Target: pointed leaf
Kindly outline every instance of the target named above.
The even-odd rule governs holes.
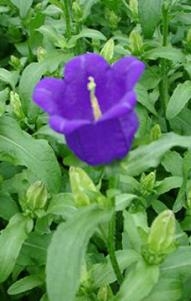
[[[156,265],[147,265],[144,261],[140,261],[137,265],[134,270],[133,270],[128,274],[126,279],[124,281],[114,301],[126,301],[124,300],[140,301],[149,294],[152,289],[157,282],[159,277],[159,267]]]
[[[178,85],[174,91],[171,97],[167,106],[167,108],[166,115],[167,119],[171,119],[177,116],[188,102],[191,98],[191,81],[187,81],[183,83]]]
[[[6,280],[11,273],[14,267],[21,248],[28,235],[27,234],[27,229],[29,225],[30,227],[30,221],[28,217],[25,217],[19,214],[17,214],[11,218],[9,223],[7,227],[3,230],[0,236],[0,283]]]
[[[60,224],[56,230],[48,250],[47,265],[46,271],[47,273],[47,288],[49,300],[53,301],[57,300],[62,301],[73,301],[80,282],[80,272],[88,241],[99,224],[108,220],[111,216],[111,211],[99,209],[97,206],[92,206],[87,208],[80,210],[70,219],[65,223]]]
[[[162,0],[139,0],[138,2],[138,6],[140,21],[142,27],[143,33],[146,38],[151,38],[157,25],[158,24],[160,19],[161,13]]]
[[[26,166],[30,171],[33,176],[36,180],[40,180],[47,184],[48,190],[51,192],[56,192],[59,190],[60,182],[60,170],[55,156],[51,148],[45,140],[37,140],[33,138],[27,133],[22,131],[15,120],[9,117],[5,116],[0,118],[0,156],[1,160],[8,161],[16,165]]]
[[[163,155],[173,147],[178,146],[186,148],[191,148],[191,136],[184,136],[178,135],[174,133],[168,133],[163,135],[162,134],[161,138],[147,145],[141,146],[135,150],[131,151],[125,160],[123,160],[121,164],[123,168],[127,171],[128,175],[129,175],[133,176],[138,175],[142,172],[152,167],[156,167],[160,162]]]

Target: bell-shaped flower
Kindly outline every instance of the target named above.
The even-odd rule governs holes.
[[[133,57],[125,57],[119,60],[112,65],[109,65],[102,56],[94,53],[88,53],[73,58],[65,65],[64,78],[60,79],[54,78],[45,78],[38,82],[34,90],[33,99],[36,104],[48,113],[50,126],[56,131],[65,135],[67,143],[70,148],[81,160],[86,162],[91,165],[107,164],[114,160],[123,158],[128,152],[131,146],[136,131],[138,127],[138,120],[135,112],[136,96],[134,88],[144,69],[144,63]]]

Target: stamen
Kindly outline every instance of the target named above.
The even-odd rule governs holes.
[[[101,118],[102,114],[99,104],[98,100],[95,94],[96,86],[96,84],[94,79],[91,75],[89,78],[88,76],[89,83],[87,84],[87,88],[90,92],[90,100],[93,113],[94,119],[96,121]]]

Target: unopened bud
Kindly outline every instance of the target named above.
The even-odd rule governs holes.
[[[37,52],[37,58],[38,62],[42,62],[44,59],[47,53],[47,52],[44,48],[40,47],[38,47]]]
[[[120,17],[115,14],[114,11],[111,10],[107,8],[105,11],[105,16],[109,23],[109,25],[110,25],[112,29],[116,29],[118,26],[119,20],[120,22]]]
[[[114,43],[113,39],[109,39],[105,44],[100,53],[108,62],[111,62],[113,57],[114,51]]]
[[[74,17],[77,21],[81,21],[83,16],[83,11],[80,5],[77,1],[74,1],[72,5],[72,9]]]
[[[175,232],[175,220],[174,213],[170,210],[165,210],[157,216],[151,226],[150,233],[148,239],[148,244],[150,249],[154,251],[164,253],[170,248],[174,241],[175,237],[174,238]]]
[[[13,112],[19,120],[21,120],[25,117],[22,107],[19,95],[15,92],[11,91],[10,94],[10,102],[11,108]]]
[[[93,182],[83,169],[76,167],[70,167],[69,173],[71,189],[77,206],[84,206],[90,204],[90,199],[88,193],[89,192],[97,192],[97,189]]]
[[[138,0],[129,0],[129,8],[132,14],[133,19],[136,20],[138,19]]]
[[[102,286],[98,291],[97,298],[98,301],[107,301],[112,299],[113,295],[110,287],[105,285],[106,286]]]
[[[138,31],[134,30],[130,33],[129,38],[129,46],[132,53],[132,54],[136,55],[140,55],[143,51],[143,41],[142,37]]]
[[[173,212],[170,210],[165,210],[157,216],[151,226],[150,231],[147,242],[146,248],[144,249],[144,253],[143,255],[148,262],[152,264],[158,263],[161,262],[166,254],[170,253],[170,252],[174,246],[175,238],[175,218]]]
[[[140,180],[141,187],[141,191],[143,195],[147,195],[151,193],[153,191],[156,179],[156,175],[155,172],[151,172],[147,175],[146,175],[143,173]]]
[[[27,211],[35,212],[35,211],[40,209],[44,209],[47,203],[48,196],[48,192],[46,187],[45,184],[40,181],[36,181],[29,187],[26,193],[26,198],[23,205],[24,205],[25,208],[23,208],[29,210]]]
[[[22,66],[20,59],[13,55],[11,55],[10,58],[10,65],[16,70],[20,70]]]
[[[150,133],[151,141],[155,141],[159,139],[161,136],[161,129],[159,124],[157,124],[153,126]]]

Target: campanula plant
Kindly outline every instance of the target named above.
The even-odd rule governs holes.
[[[51,78],[44,78],[37,84],[34,90],[33,97],[34,102],[49,114],[49,122],[51,127],[56,131],[65,135],[67,143],[71,149],[81,160],[86,162],[91,165],[97,165],[109,163],[116,159],[121,159],[126,155],[130,148],[135,134],[138,127],[138,120],[135,112],[136,96],[134,88],[144,70],[144,64],[134,57],[125,57],[119,60],[110,66],[101,55],[93,53],[88,53],[73,58],[66,64],[63,79]]]

